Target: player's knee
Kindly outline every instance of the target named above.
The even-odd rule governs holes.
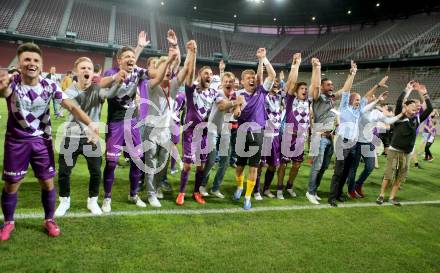
[[[5,181],[4,187],[4,191],[7,193],[13,193],[17,192],[21,182],[20,181],[18,182],[11,182]]]

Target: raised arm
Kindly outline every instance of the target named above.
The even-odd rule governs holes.
[[[180,48],[179,48],[177,35],[175,34],[174,30],[170,29],[169,29],[167,33],[167,39],[169,47],[175,48],[177,51],[177,57],[171,66],[172,67],[172,71],[173,73],[177,73],[178,70],[181,62],[181,57]]]
[[[267,60],[266,53],[266,49],[264,48],[260,48],[257,52],[257,56],[260,62],[262,62],[264,65],[268,74],[268,80],[273,82],[276,77],[276,73],[273,67],[268,59]]]
[[[416,85],[418,85],[418,84],[415,80],[411,80],[407,85],[405,89],[399,96],[396,102],[395,113],[396,115],[402,112],[403,103],[406,101],[409,96]]]
[[[256,78],[257,84],[263,84],[264,80],[264,66],[262,61],[259,57],[259,60],[258,65]],[[257,57],[258,55],[260,50],[260,48],[257,52]]]
[[[135,55],[136,63],[143,50],[150,42],[145,31],[141,31],[138,35],[138,40],[137,45],[135,49]]]
[[[187,51],[186,58],[185,60],[183,69],[180,70],[177,76],[177,80],[180,86],[183,82],[184,82],[188,75],[191,63],[194,63],[194,60],[195,56],[193,51],[191,50],[190,49],[190,43],[192,43],[192,41],[189,41],[187,44]]]
[[[7,71],[6,70],[2,70],[1,72],[0,70],[0,97],[8,97],[11,95],[12,91],[9,87],[10,79]]]
[[[285,89],[288,93],[288,94],[292,95],[293,89],[294,86],[297,81],[299,72],[299,69],[301,61],[301,53],[295,53],[292,58],[291,70],[290,71],[287,81],[285,85]]]
[[[426,89],[426,86],[421,84],[419,87],[418,91],[420,95],[420,96],[424,98],[424,102],[426,103],[426,107],[420,116],[420,123],[427,119],[432,112],[433,111],[433,107],[429,97],[428,93]]]
[[[160,84],[163,80],[169,67],[174,61],[177,56],[177,50],[174,48],[170,47],[168,51],[168,56],[167,61],[159,65],[157,72],[156,77],[153,78],[149,80],[148,85],[149,83],[150,90],[153,89]]]
[[[310,89],[312,93],[313,99],[315,101],[317,100],[320,94],[321,74],[321,64],[318,58],[312,58],[312,75]]]
[[[386,81],[388,80],[388,76],[384,76],[386,77],[382,78],[380,82],[372,87],[365,95],[366,98],[369,99],[374,95],[377,90],[378,89],[384,87],[384,88],[388,88],[387,84],[386,86]]]
[[[343,92],[350,92],[351,89],[353,84],[354,78],[356,74],[357,70],[357,66],[355,62],[352,59],[351,64],[351,66],[349,74],[346,81],[343,86],[342,89],[338,90],[335,94],[336,99],[339,99],[341,96]]]
[[[191,40],[189,45],[187,46],[188,50],[192,51],[193,56],[193,60],[188,63],[188,71],[187,76],[185,80],[185,84],[188,86],[192,86],[194,82],[195,76],[196,62],[197,56],[196,58],[197,50],[197,45],[195,41],[193,40]]]
[[[224,74],[226,65],[225,64],[224,60],[222,59],[221,61],[220,59],[219,66],[220,79],[222,79]]]
[[[381,102],[385,100],[387,95],[388,95],[388,91],[386,91],[381,94],[380,95],[377,99],[373,100],[372,102],[368,104],[363,108],[361,109],[361,113],[366,113],[374,109],[378,102]]]

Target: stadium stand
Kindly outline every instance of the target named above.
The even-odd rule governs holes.
[[[77,39],[94,42],[101,43],[108,43],[109,26],[111,11],[107,4],[100,7],[90,4],[83,2],[76,1],[73,6],[71,16],[68,24],[67,31],[69,31],[77,33]]]
[[[430,28],[435,24],[439,22],[440,18],[438,14],[430,16],[422,15],[415,16],[408,20],[402,20],[398,21],[392,31],[376,39],[369,42],[361,51],[354,55],[354,58],[358,60],[381,59],[390,57],[401,48],[410,42],[411,42]]]
[[[203,41],[200,43],[198,43],[198,52],[199,56],[209,58],[213,57],[213,53],[222,53],[221,42],[220,37],[220,33],[218,30],[193,27],[187,30],[189,39],[193,39],[197,41]]]
[[[149,38],[150,36],[150,23],[148,18],[139,14],[136,10],[121,10],[121,8],[117,9],[116,17],[115,44],[122,45],[136,46],[138,33],[145,30]]]
[[[0,29],[7,29],[12,20],[13,17],[21,1],[19,0],[2,0],[0,11]]]
[[[258,34],[248,33],[235,33],[231,34],[226,34],[226,40],[228,41],[229,51],[229,59],[244,61],[255,61],[255,54],[258,48],[264,47],[268,50],[272,49],[278,41],[279,37],[275,35]]]
[[[18,33],[26,34],[34,36],[45,37],[49,38],[57,35],[67,3],[67,0],[32,0],[29,4],[17,28]]]
[[[169,29],[173,29],[178,37],[182,37],[178,40],[179,46],[181,49],[185,48],[185,43],[183,40],[182,35],[182,31],[179,23],[179,19],[175,17],[164,16],[160,15],[162,16],[156,16],[157,20],[156,23],[156,27],[158,35],[158,49],[162,51],[164,51],[168,48],[168,44],[166,36],[166,34]]]

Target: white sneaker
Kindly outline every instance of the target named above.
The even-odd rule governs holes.
[[[163,199],[164,197],[164,196],[163,192],[161,188],[159,188],[156,193],[156,197],[159,199]]]
[[[294,189],[289,189],[285,190],[290,194],[290,196],[294,198],[298,196],[297,195],[293,190]]]
[[[93,215],[101,215],[103,213],[97,202],[98,201],[98,197],[89,197],[87,200],[87,209],[89,209]]]
[[[221,199],[224,199],[224,195],[218,190],[216,191],[211,191],[211,194]]]
[[[68,209],[69,211],[70,205],[70,197],[59,197],[59,202],[60,202],[58,207],[55,212],[55,216],[58,217],[64,216],[66,213]]]
[[[284,200],[283,191],[281,190],[277,190],[277,191],[276,195],[277,199],[282,200]]]
[[[315,197],[317,201],[321,201],[321,198],[316,194],[315,193]]]
[[[209,194],[206,189],[206,187],[202,186],[200,186],[199,189],[200,194],[204,197],[210,196],[209,195]]]
[[[174,169],[175,170],[171,169],[170,172],[171,176],[172,175],[178,172],[180,170]]]
[[[179,166],[180,170],[183,170],[184,164],[182,161],[179,163]]]
[[[128,196],[129,201],[130,201],[135,204],[135,205],[139,207],[144,208],[147,206],[145,202],[144,203],[138,195],[136,195],[132,197],[130,196]]]
[[[111,198],[104,198],[103,203],[101,208],[102,208],[103,213],[110,213],[111,211]]]
[[[256,201],[260,201],[264,199],[263,198],[259,192],[255,192],[257,193],[254,193],[254,198]]]
[[[320,204],[316,198],[315,195],[312,195],[308,192],[306,192],[306,197],[309,201],[309,202],[313,204],[318,205]]]
[[[265,190],[263,194],[268,197],[270,198],[274,198],[276,196],[272,194],[270,190],[266,190],[266,192]]]
[[[148,197],[148,201],[151,206],[154,207],[158,208],[161,207],[161,204],[157,198],[155,194],[153,194]]]

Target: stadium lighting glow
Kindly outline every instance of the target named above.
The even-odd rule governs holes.
[[[236,18],[237,18],[237,14],[234,14],[233,17]]]
[[[247,0],[247,2],[251,2],[256,4],[263,3],[264,3],[264,0]]]
[[[348,14],[350,15],[351,14],[351,10],[348,10],[347,13]]]
[[[273,18],[273,21],[277,21],[277,18]]]
[[[197,10],[197,6],[194,6],[193,9],[196,10]]]
[[[161,4],[163,6],[166,4],[162,1]]]
[[[316,19],[315,15],[314,17],[313,15],[312,20],[315,21]]]
[[[380,5],[379,1],[377,4],[376,2],[376,7],[379,7]]]

